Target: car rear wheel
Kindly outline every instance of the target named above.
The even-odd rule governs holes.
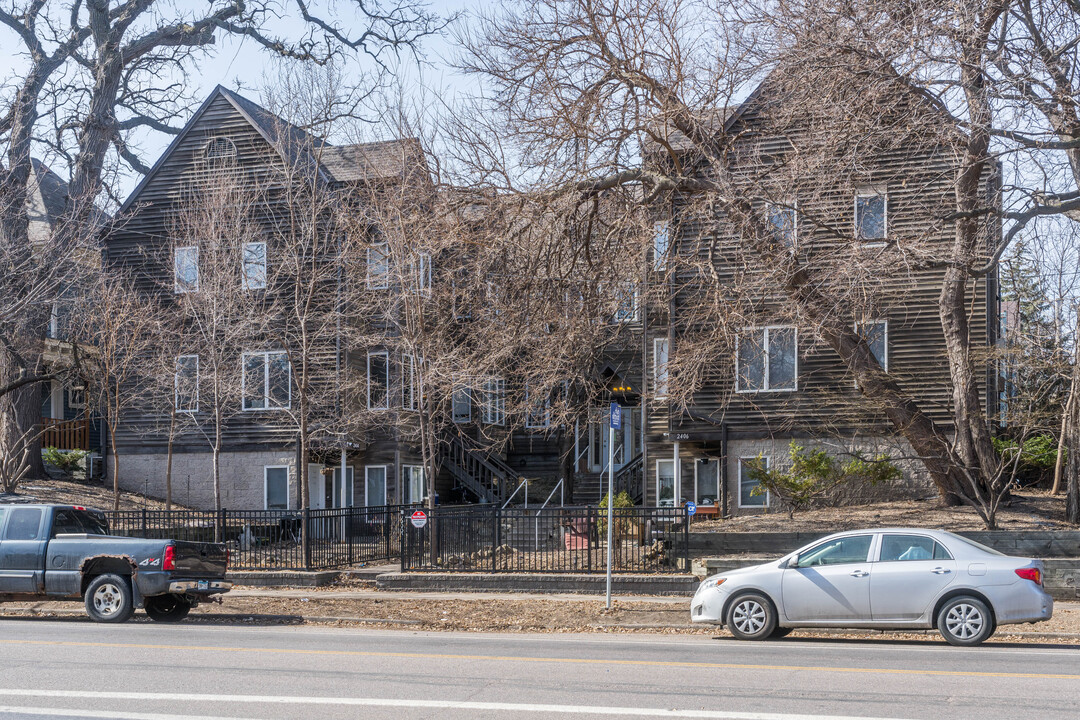
[[[179,622],[187,616],[192,608],[191,604],[182,596],[174,594],[163,595],[150,597],[145,599],[145,609],[148,616],[153,620],[159,622]]]
[[[112,623],[119,623],[130,619],[134,611],[133,599],[130,583],[127,577],[114,574],[104,574],[93,579],[87,587],[84,597],[84,602],[87,613],[91,619],[97,622]]]
[[[736,597],[729,606],[725,623],[730,631],[739,640],[757,640],[769,637],[773,634],[776,628],[776,612],[770,600],[761,594],[751,593]]]
[[[944,639],[950,644],[956,646],[972,646],[980,644],[991,636],[995,629],[991,612],[985,603],[973,597],[961,596],[949,600],[940,609],[937,619],[937,626]]]

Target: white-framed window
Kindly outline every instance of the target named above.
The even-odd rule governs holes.
[[[887,195],[884,191],[872,189],[858,191],[855,196],[854,203],[854,215],[855,235],[857,239],[871,243],[881,243],[887,239],[888,219],[888,207]]]
[[[483,385],[482,419],[485,424],[494,425],[503,425],[505,421],[505,381],[501,378],[487,378]]]
[[[341,466],[337,465],[332,468],[333,496],[333,507],[353,507],[355,503],[354,470],[352,466],[345,466],[345,482],[343,487],[341,481]]]
[[[668,393],[669,377],[669,340],[666,338],[654,338],[654,345],[653,362],[654,384],[655,396],[659,398],[666,397]]]
[[[406,354],[402,356],[402,365],[401,369],[402,377],[402,407],[406,410],[417,410],[419,405],[419,396],[418,391],[419,383],[418,370],[415,356]]]
[[[289,466],[264,466],[264,507],[268,510],[290,510],[291,502]]]
[[[798,366],[797,347],[797,329],[790,326],[772,326],[745,329],[738,335],[736,353],[736,391],[744,393],[774,391],[793,391],[797,389]]]
[[[390,251],[389,244],[385,242],[370,244],[367,249],[367,278],[368,286],[373,289],[385,289],[389,288],[390,264]]]
[[[174,382],[174,407],[177,412],[194,413],[199,412],[199,355],[183,355],[176,358]]]
[[[738,461],[739,488],[738,507],[743,508],[768,507],[770,503],[770,496],[768,492],[756,495],[752,492],[761,485],[758,481],[750,476],[750,463],[760,461],[764,469],[768,470],[770,466],[770,459],[767,455],[760,457],[740,457]]]
[[[369,465],[365,467],[365,506],[385,506],[387,503],[387,465]]]
[[[422,252],[417,254],[416,258],[410,264],[410,275],[416,291],[426,294],[430,292],[431,286],[431,270],[432,266],[431,257],[429,253]]]
[[[66,386],[67,400],[67,404],[70,409],[81,410],[86,408],[86,388],[82,381],[75,381],[75,384]]]
[[[286,351],[259,351],[242,353],[242,366],[243,410],[276,410],[289,409],[291,405],[291,367]]]
[[[390,405],[389,400],[389,355],[387,351],[369,351],[367,355],[367,408],[375,410],[388,409]]]
[[[616,303],[612,321],[618,323],[636,322],[639,317],[639,296],[637,284],[631,282],[618,284],[615,288],[615,297]]]
[[[401,465],[403,498],[402,499],[405,504],[415,504],[423,502],[426,497],[426,487],[424,469],[422,465]]]
[[[551,400],[549,394],[536,392],[526,380],[525,389],[526,413],[525,425],[527,429],[543,429],[551,426]]]
[[[766,211],[769,228],[775,240],[782,242],[787,248],[793,248],[797,240],[797,225],[798,219],[796,207],[778,204],[770,204]]]
[[[656,221],[653,227],[653,251],[654,269],[658,271],[663,270],[667,264],[667,258],[670,248],[671,241],[670,234],[670,225],[668,221]]]
[[[872,320],[856,323],[855,328],[856,333],[866,341],[873,355],[883,370],[888,371],[888,322],[884,320]]]
[[[695,469],[695,489],[694,498],[696,503],[700,505],[714,504],[719,500],[720,461],[714,458],[700,458],[694,463]]]
[[[673,507],[675,503],[676,482],[675,471],[675,463],[673,459],[657,459],[655,465],[656,502],[658,507]]]
[[[267,246],[265,242],[249,242],[244,244],[242,251],[242,276],[243,290],[265,289],[267,279]]]
[[[199,250],[197,246],[175,247],[174,254],[174,293],[180,293],[198,292],[199,288]]]
[[[470,388],[463,386],[459,386],[453,390],[451,405],[452,422],[457,423],[467,423],[471,421],[472,398]]]

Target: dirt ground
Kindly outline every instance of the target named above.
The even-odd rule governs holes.
[[[48,503],[78,505],[101,510],[111,510],[113,506],[113,492],[111,487],[106,487],[99,483],[88,483],[83,481],[50,479],[51,480],[29,481],[20,486],[17,495],[0,494],[0,503],[16,502],[31,503]],[[120,496],[120,510],[165,510],[165,503],[139,494],[121,491]],[[173,509],[189,509],[174,503]]]
[[[733,532],[829,532],[868,527],[929,527],[950,530],[986,530],[985,525],[973,508],[965,507],[944,507],[936,496],[921,500],[814,509],[798,513],[791,520],[783,511],[759,515],[744,515],[726,520],[702,520],[693,522],[692,531],[719,530]],[[1000,530],[1077,530],[1065,521],[1064,495],[1053,496],[1046,490],[1026,489],[1015,492],[1009,504],[998,511],[997,525]]]
[[[188,622],[207,624],[279,625],[302,624],[341,626],[368,626],[409,630],[485,632],[596,633],[641,633],[730,637],[726,630],[712,626],[693,626],[688,622],[689,598],[619,598],[608,612],[601,597],[545,599],[534,596],[443,596],[427,598],[372,591],[361,597],[340,598],[326,597],[340,591],[330,588],[291,593],[286,597],[227,595],[223,604],[206,604],[194,610]],[[1080,603],[1059,605],[1052,620],[1034,625],[1004,626],[991,642],[1080,644],[1080,637],[1047,637],[1043,634],[1080,634]],[[869,631],[823,632],[808,630],[792,633],[792,638],[837,637],[858,639],[942,642],[936,633],[885,633]],[[0,605],[0,615],[77,617],[82,608],[78,603],[16,603]],[[150,622],[141,612],[136,617],[136,622]],[[1038,633],[1023,637],[1015,633]]]

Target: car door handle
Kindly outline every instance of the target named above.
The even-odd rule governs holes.
[[[942,574],[947,574],[951,572],[951,570],[945,568],[937,567],[939,568],[935,568],[932,572],[935,574],[944,575]]]
[[[850,573],[851,577],[864,577],[869,575],[869,572],[861,570],[857,570]]]

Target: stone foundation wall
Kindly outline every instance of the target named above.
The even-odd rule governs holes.
[[[934,494],[936,490],[925,469],[905,439],[890,437],[866,437],[847,440],[824,440],[798,439],[798,444],[809,450],[824,449],[844,461],[852,459],[849,453],[858,452],[868,457],[880,454],[886,454],[904,475],[900,480],[892,484],[872,486],[867,485],[838,488],[829,503],[850,505],[922,498]],[[783,504],[776,498],[770,496],[768,508],[740,507],[739,458],[768,457],[771,470],[790,467],[790,439],[774,439],[730,440],[728,444],[728,484],[731,515],[783,511]]]
[[[296,501],[295,453],[289,451],[224,452],[220,457],[220,467],[222,506],[227,509],[263,509],[265,505],[264,468],[268,466],[289,466],[290,496],[295,507]],[[172,502],[198,509],[211,509],[215,507],[213,488],[213,458],[211,453],[177,453],[173,455],[172,478]],[[144,454],[121,454],[119,464],[119,484],[122,490],[141,493],[153,498],[164,499],[167,456],[164,452]],[[108,484],[111,485],[113,476],[112,459],[110,455],[107,459]]]

